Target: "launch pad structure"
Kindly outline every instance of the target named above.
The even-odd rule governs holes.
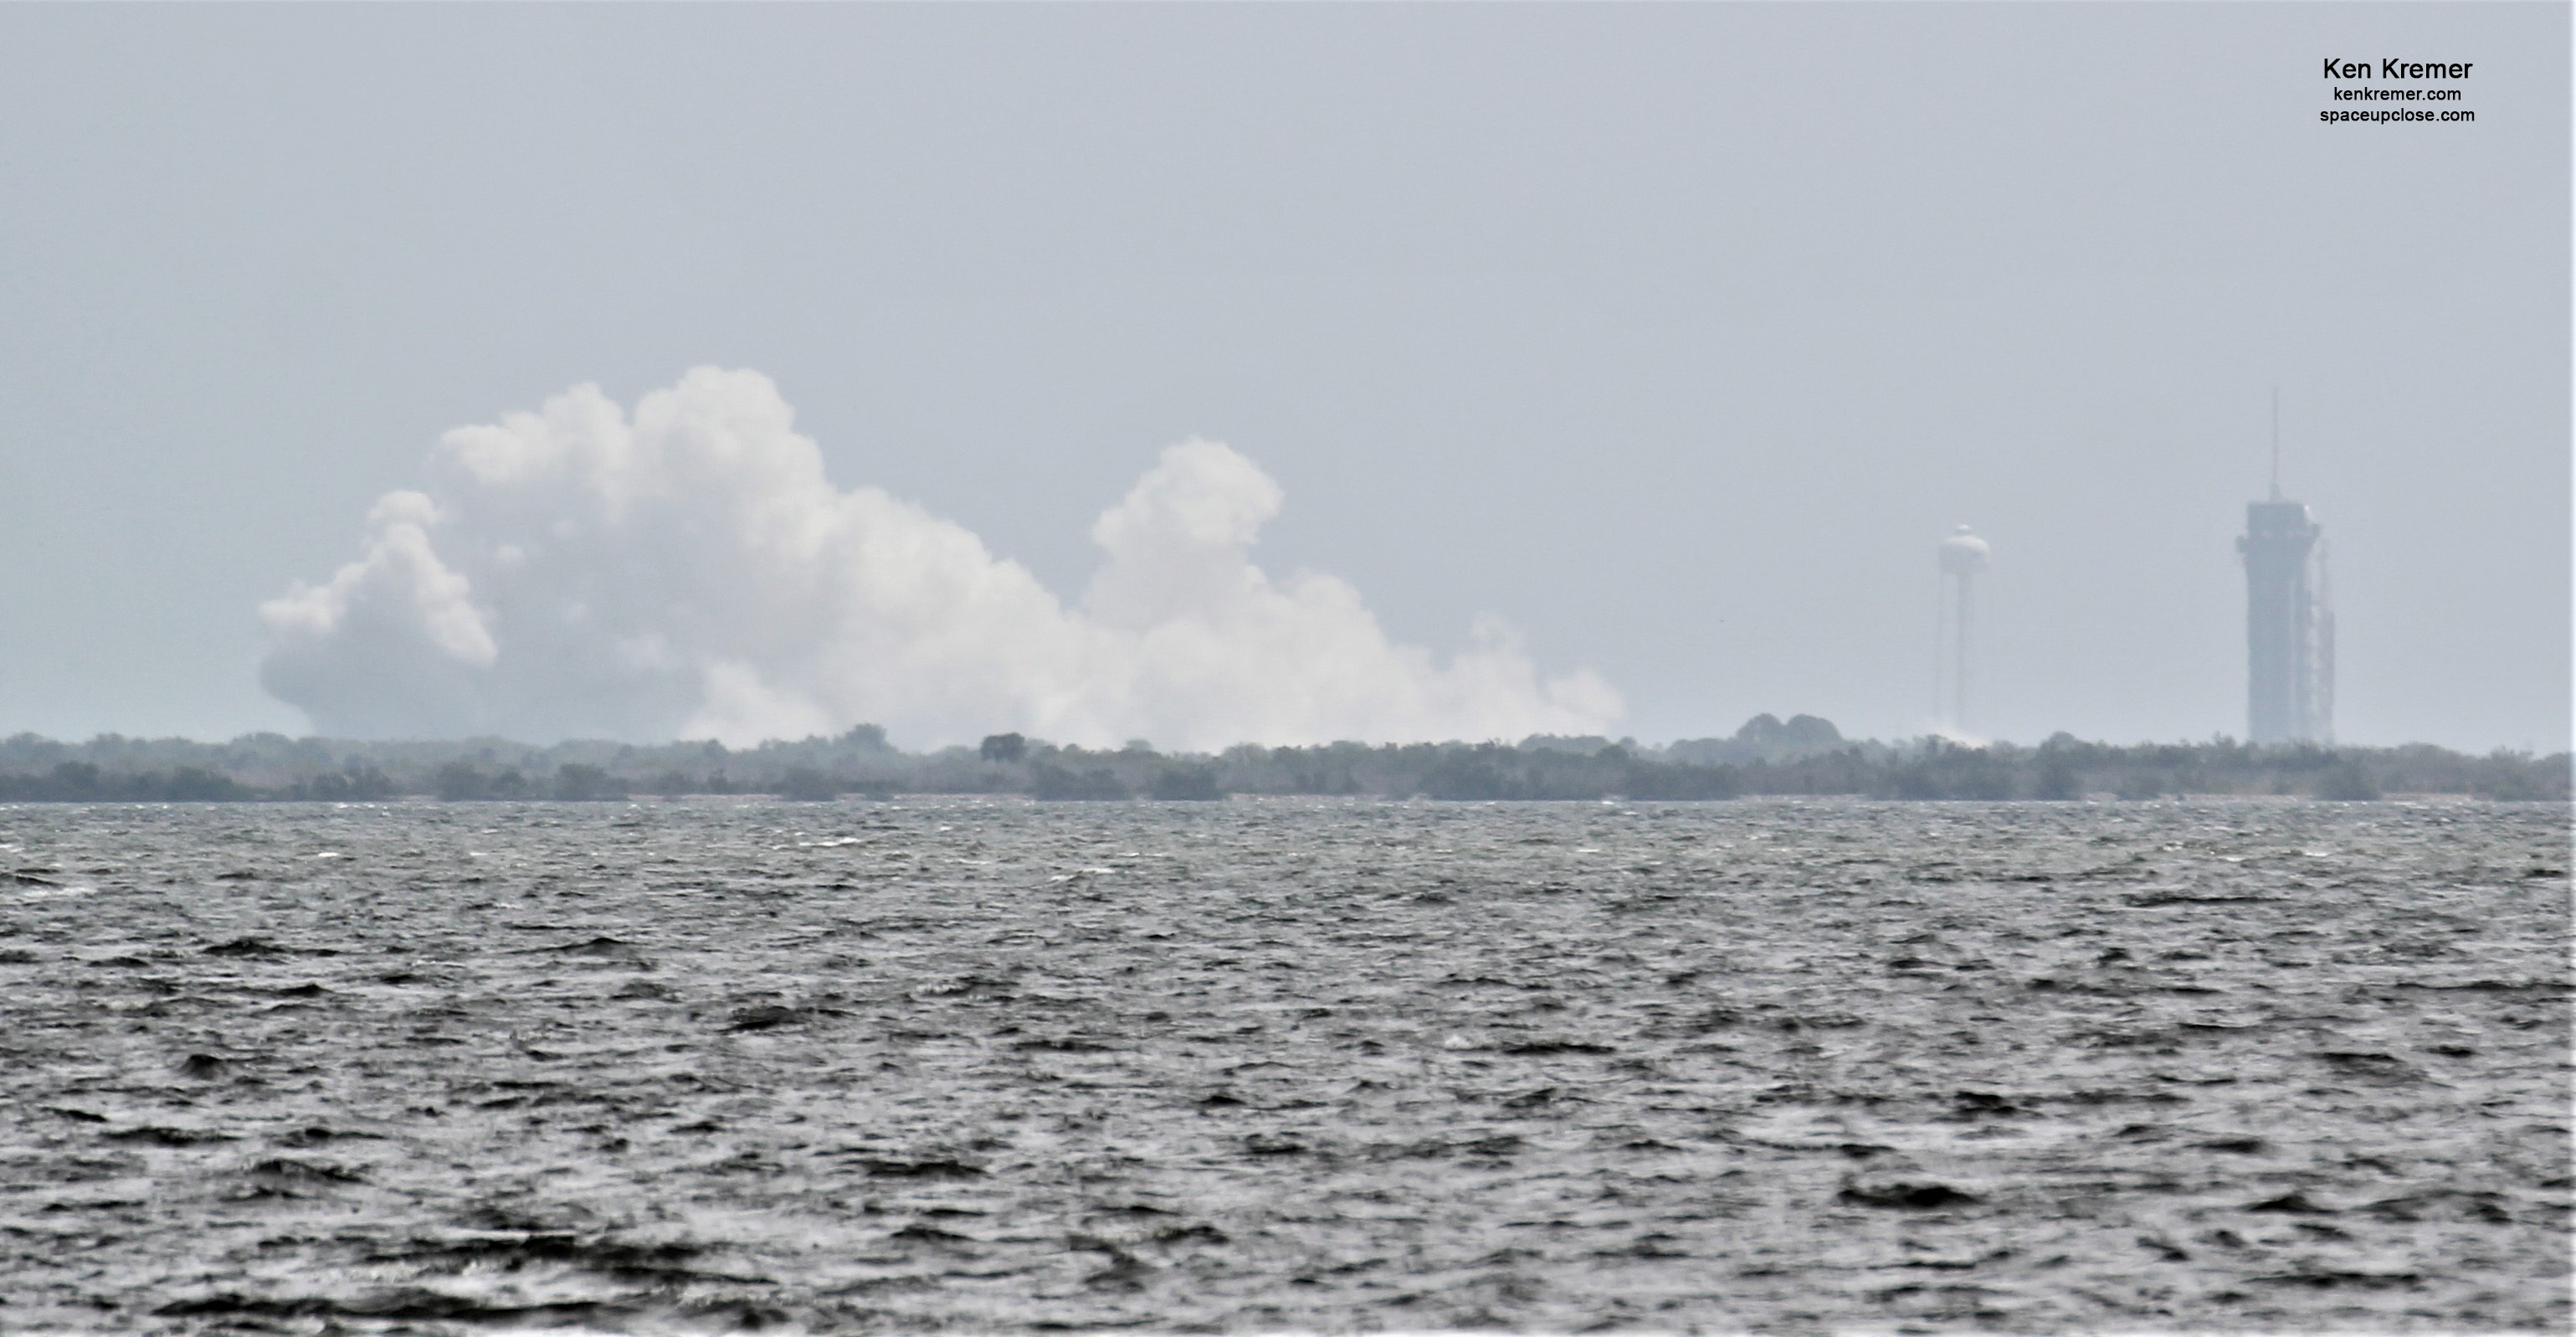
[[[2246,533],[2236,541],[2247,580],[2248,739],[2255,744],[2333,743],[2334,678],[2334,622],[2323,532],[2304,504],[2284,499],[2279,486],[2278,404],[2275,396],[2272,482],[2268,500],[2248,503]]]

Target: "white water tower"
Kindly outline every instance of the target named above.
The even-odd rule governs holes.
[[[1941,606],[1936,636],[1936,714],[1945,730],[1964,734],[1967,722],[1972,589],[1975,576],[1987,566],[1991,550],[1987,542],[1973,533],[1969,525],[1962,524],[1940,544]]]

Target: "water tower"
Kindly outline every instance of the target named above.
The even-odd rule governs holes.
[[[1936,716],[1949,732],[1964,733],[1967,720],[1972,591],[1975,576],[1989,564],[1990,546],[1964,523],[1940,544],[1941,607],[1936,640]],[[1937,644],[1946,638],[1948,646]]]

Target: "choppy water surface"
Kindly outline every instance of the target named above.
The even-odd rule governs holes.
[[[0,808],[0,1206],[0,1329],[465,1331],[488,1324],[700,1331],[752,1324],[831,1330],[1224,1329],[2565,1329],[2569,1321],[2568,812],[2559,806],[2382,804],[1483,806],[1305,803],[1082,805],[909,801],[898,805]]]

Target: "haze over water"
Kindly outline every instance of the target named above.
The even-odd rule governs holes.
[[[1969,732],[2002,739],[2194,740],[2245,728],[2243,505],[2266,495],[2277,391],[2282,485],[2332,541],[2341,741],[2557,752],[2570,736],[2569,11],[2563,5],[2277,5],[168,8],[28,4],[0,9],[0,271],[9,302],[0,411],[0,625],[31,652],[0,655],[0,733],[762,739],[882,723],[908,748],[1010,731],[1089,746],[1631,734],[1651,742],[1706,736],[1760,712],[1823,715],[1857,738],[1930,729],[1935,543],[1963,522],[1991,542]],[[2319,61],[2389,58],[2471,63],[2456,125],[2323,124],[2339,87]]]
[[[1727,1330],[1909,1325],[1940,1330],[2564,1330],[2569,1317],[2568,821],[2564,805],[2379,803],[1475,805],[1307,800],[1059,805],[939,799],[894,803],[0,808],[0,1083],[0,1219],[13,1257],[0,1320],[13,1330],[478,1332],[491,1325],[703,1330],[756,1321],[818,1331],[1437,1328]]]

